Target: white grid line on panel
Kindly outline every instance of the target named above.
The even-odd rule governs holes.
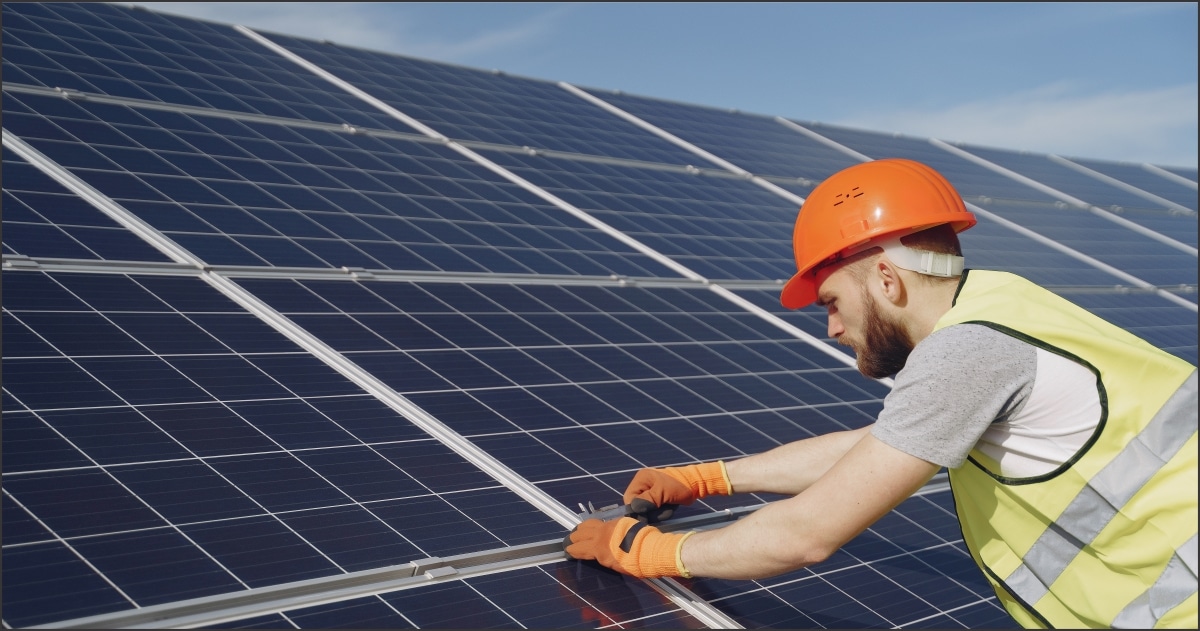
[[[1099,172],[1060,156],[1053,154],[1048,154],[1048,159],[1085,175],[1095,178],[1169,209],[1193,217],[1197,212],[1182,205],[1166,199],[1137,187],[1126,183],[1118,179]],[[1191,252],[1195,255],[1195,249]]]
[[[3,146],[9,148],[71,191],[75,193],[115,221],[150,243],[177,263],[187,264],[197,267],[203,267],[203,262],[186,250],[167,238],[147,223],[127,211],[114,201],[56,163],[20,138],[4,129],[3,134]]]
[[[128,403],[115,391],[111,393],[125,404],[122,408],[131,409],[138,412],[146,421],[169,437],[183,450],[193,457],[190,459],[180,459],[181,462],[199,462],[207,466],[209,470],[232,487],[241,492],[246,499],[253,503],[262,511],[261,515],[247,516],[243,518],[252,518],[267,515],[274,517],[281,525],[305,543],[339,570],[345,572],[346,570],[339,564],[327,555],[317,546],[308,541],[303,535],[296,531],[288,524],[284,521],[276,516],[277,513],[281,514],[300,511],[272,511],[265,506],[251,494],[243,489],[218,470],[210,463],[208,458],[200,457],[188,447],[176,439],[172,433],[164,429],[152,419],[142,414],[138,407]],[[123,463],[119,465],[105,465],[101,464],[88,455],[86,450],[79,447],[50,423],[41,418],[35,410],[30,412],[40,420],[56,434],[86,457],[92,462],[95,468],[103,472],[107,475],[116,483],[141,502],[170,528],[174,530],[192,544],[202,551],[214,562],[241,583],[246,586],[236,574],[229,570],[218,560],[210,555],[206,550],[180,529],[180,525],[160,513],[157,509],[128,487],[109,471],[110,468],[117,468],[127,466],[134,466],[141,463]],[[356,505],[367,510],[370,514],[370,510],[360,502],[356,500],[319,472],[314,469],[300,458],[295,459],[316,476],[344,495],[349,502],[332,506],[333,507]],[[236,411],[231,409],[226,405],[227,401],[221,400],[211,394],[199,384],[197,384],[186,375],[180,372],[179,374],[190,382],[201,391],[213,398],[213,400],[225,407],[232,414],[239,418],[243,418]],[[252,427],[261,434],[266,439],[279,447],[279,451],[274,453],[283,453],[294,456],[293,451],[286,448],[281,445],[251,422],[247,421],[247,425]],[[397,531],[383,520],[380,520],[382,523],[415,548],[421,551],[421,546],[410,540],[401,533]],[[60,356],[70,361],[86,374],[91,375],[90,371],[77,363],[73,357],[59,351]],[[57,350],[50,341],[43,338],[39,337],[49,346]],[[60,541],[64,539],[52,530],[47,527],[50,532],[56,536]],[[426,490],[432,495],[441,497],[439,495],[426,487]],[[250,454],[235,454],[227,457],[241,457]],[[275,381],[280,387],[291,392],[287,387]],[[295,400],[304,401],[304,399],[296,395]],[[119,329],[120,327],[106,318],[104,318]],[[206,520],[208,522],[225,521],[227,520]],[[146,356],[162,358],[156,354]],[[19,321],[21,320],[15,314],[11,314]],[[334,425],[340,427],[337,423],[329,419]],[[414,478],[421,486],[425,486],[424,484]],[[324,414],[314,408],[317,413],[325,416]],[[105,535],[118,534],[120,533],[103,533]],[[69,288],[63,288],[74,295]],[[87,304],[81,297],[75,297]],[[22,475],[28,475],[34,472],[28,472]],[[266,376],[274,381],[273,377],[266,375]],[[182,525],[191,525],[191,521],[187,523]],[[180,371],[172,366],[172,370]],[[136,530],[152,530],[150,528]],[[348,435],[353,436],[351,432],[347,432]],[[103,317],[103,313],[96,312]],[[14,395],[14,399],[21,400]],[[98,382],[103,383],[103,381],[97,379]],[[362,440],[359,445],[354,446],[362,446]],[[83,538],[81,537],[71,537],[74,538]],[[240,354],[234,354],[240,357]]]
[[[338,87],[357,96],[378,109],[410,125],[432,138],[442,141],[452,149],[528,191],[544,199],[560,209],[589,224],[686,278],[699,281],[705,281],[701,276],[654,250],[552,194],[520,177],[479,154],[363,91],[251,30],[239,25],[237,29],[269,49],[322,77]]]
[[[1167,170],[1151,164],[1143,163],[1142,168],[1150,172],[1188,187],[1194,190],[1198,190],[1198,183],[1192,180]]]
[[[425,430],[546,513],[565,527],[571,527],[578,522],[578,516],[504,465],[395,392],[380,381],[240,287],[224,277],[207,270],[199,277],[309,352]],[[156,230],[134,216],[114,201],[94,189],[5,130],[3,143],[19,148],[18,153],[116,220],[125,225],[178,262],[205,268],[205,264]]]
[[[997,164],[938,139],[929,139],[930,144],[994,172],[1026,185],[1072,206],[1086,211],[1130,230],[1193,256],[1197,256],[1197,249],[1181,242],[1128,220],[1108,211]],[[1086,175],[1097,176],[1101,174],[1076,164],[1051,155],[1050,159]],[[1150,194],[1110,178],[1110,184],[1120,185],[1122,189],[1145,196]],[[1155,196],[1158,203],[1166,203],[1170,209],[1177,207],[1193,215],[1188,209]]]
[[[761,187],[789,200],[799,207],[804,202],[804,198],[794,194],[752,173],[646,121],[604,101],[585,91],[567,82],[558,82],[559,86],[574,95],[686,150],[752,182]]]

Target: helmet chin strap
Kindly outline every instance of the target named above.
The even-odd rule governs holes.
[[[880,247],[893,264],[904,269],[928,275],[942,277],[953,277],[961,275],[965,261],[964,257],[909,248],[901,243],[900,237],[881,242],[872,244],[871,247]]]

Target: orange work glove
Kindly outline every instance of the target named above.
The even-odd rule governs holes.
[[[732,495],[733,491],[723,461],[657,469],[647,468],[638,471],[624,493],[624,502],[631,505],[635,512],[647,512],[646,501],[658,508],[667,504],[688,505],[698,499],[717,494]]]
[[[663,533],[657,528],[630,517],[623,517],[618,519],[603,521],[596,519],[589,519],[576,526],[563,541],[564,549],[570,558],[578,560],[594,560],[607,567],[640,578],[653,578],[665,576],[675,576],[692,577],[684,567],[680,555],[683,542],[694,532],[683,534]]]

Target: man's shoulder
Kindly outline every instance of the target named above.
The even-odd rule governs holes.
[[[1016,354],[1033,356],[1035,350],[1033,346],[1018,338],[985,324],[969,322],[947,326],[933,332],[915,346],[909,361],[954,361],[967,360],[976,362],[983,357],[994,354],[1007,355]]]

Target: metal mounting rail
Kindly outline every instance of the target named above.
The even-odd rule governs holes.
[[[981,157],[938,139],[929,139],[931,144],[968,161],[1027,186],[1074,207],[1084,210],[1136,233],[1193,256],[1197,256],[1197,249],[1172,238],[1140,225],[1094,205]],[[1128,193],[1131,189],[1145,196],[1145,192],[1098,173],[1086,168],[1050,154],[1049,160],[1086,175],[1102,176],[1113,182],[1119,182]],[[1192,213],[1189,209],[1160,198],[1167,208]]]
[[[1048,154],[1048,159],[1090,177],[1095,178],[1173,211],[1186,216],[1195,216],[1197,211],[1135,186],[1071,160],[1054,154]],[[1192,252],[1195,254],[1195,247]]]
[[[247,27],[239,25],[234,28],[256,42],[362,100],[384,113],[407,124],[417,131],[443,143],[447,147],[455,151],[562,210],[659,263],[684,277],[703,282],[704,278],[688,268],[538,186],[392,106]]]
[[[431,557],[391,566],[187,600],[39,625],[31,628],[191,628],[208,626],[270,614],[425,586],[563,561],[562,538],[444,557]],[[712,628],[739,628],[738,624],[675,581],[668,579],[654,579],[647,583]],[[767,505],[757,504],[674,519],[657,526],[663,532],[712,529],[742,518]],[[948,475],[943,469],[913,495],[922,496],[949,490]],[[704,604],[690,608],[689,603]]]
[[[1,131],[4,149],[13,151],[18,155],[66,188],[86,201],[116,222],[155,247],[174,262],[195,267],[202,267],[204,262],[184,248],[180,246],[143,220],[129,212],[110,198],[27,143],[16,135],[5,129]]]
[[[1035,241],[1043,244],[1093,267],[1131,284],[1136,287],[1150,291],[1171,302],[1184,307],[1194,312],[1198,311],[1197,303],[1186,300],[1154,285],[1056,241],[971,203],[965,205],[974,213],[996,222]]]
[[[1167,170],[1151,164],[1144,163],[1140,166],[1145,170],[1159,176],[1188,187],[1193,190],[1197,190],[1198,186],[1197,182]]]
[[[561,538],[527,544],[445,557],[432,557],[386,567],[145,607],[133,610],[109,613],[40,625],[31,628],[191,628],[209,626],[252,617],[430,585],[566,560]],[[652,587],[668,596],[689,613],[715,628],[737,628],[737,623],[706,606],[689,608],[685,602],[707,603],[672,580],[651,580]],[[760,508],[761,504],[682,518],[659,525],[666,532],[685,529],[703,530],[736,520]]]
[[[701,148],[669,132],[595,96],[567,82],[558,82],[559,87],[584,100],[622,119],[720,167],[784,198],[799,206],[804,203],[804,198],[784,189],[779,186]]]

